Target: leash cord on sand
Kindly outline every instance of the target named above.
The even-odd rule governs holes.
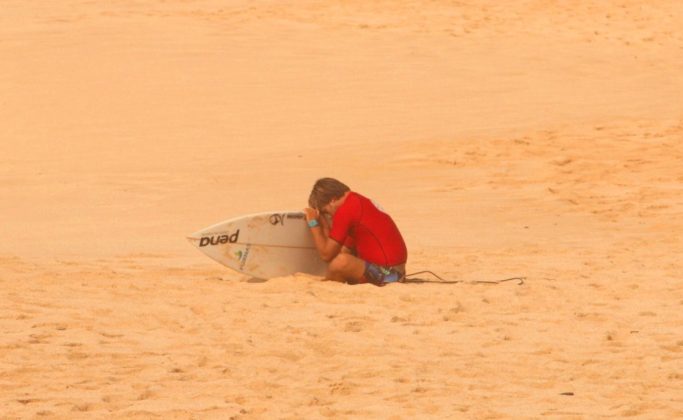
[[[512,277],[500,280],[482,281],[471,281],[467,282],[462,280],[446,280],[440,276],[429,270],[425,270],[409,274],[408,273],[401,282],[406,283],[427,283],[450,284],[464,283],[475,284],[500,284],[505,282],[516,281],[518,285],[522,285],[525,283],[526,277]],[[424,273],[430,274],[440,280],[430,280],[412,277]]]

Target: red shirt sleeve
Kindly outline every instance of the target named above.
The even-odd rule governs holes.
[[[353,197],[351,194],[345,202],[336,212],[333,218],[331,230],[330,229],[329,237],[341,244],[346,245],[347,239],[351,239],[350,234],[354,224],[354,207],[358,207],[354,203]]]

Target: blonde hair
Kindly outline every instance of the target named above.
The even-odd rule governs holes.
[[[309,206],[319,210],[334,199],[341,198],[345,193],[350,191],[349,187],[341,182],[333,178],[321,178],[316,181],[310,194],[309,199]]]

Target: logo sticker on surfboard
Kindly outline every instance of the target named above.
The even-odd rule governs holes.
[[[199,247],[203,247],[209,245],[215,245],[231,243],[237,243],[239,236],[239,228],[234,233],[230,234],[231,233],[221,235],[207,236],[201,237],[199,244]]]
[[[250,248],[250,244],[247,244],[245,250],[239,250],[235,252],[235,255],[240,262],[239,266],[240,270],[243,270],[244,266],[246,263],[249,253]]]
[[[285,225],[285,219],[303,219],[306,217],[301,213],[278,213],[272,214],[269,218],[269,222],[273,225]]]

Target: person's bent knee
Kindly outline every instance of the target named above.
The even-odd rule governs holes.
[[[340,253],[334,258],[332,260],[329,265],[329,270],[336,273],[346,273],[351,263],[352,255],[344,253]]]
[[[342,278],[346,281],[352,281],[357,282],[362,280],[365,267],[365,262],[357,257],[347,253],[341,253],[334,258],[328,267],[328,275],[335,278]]]

